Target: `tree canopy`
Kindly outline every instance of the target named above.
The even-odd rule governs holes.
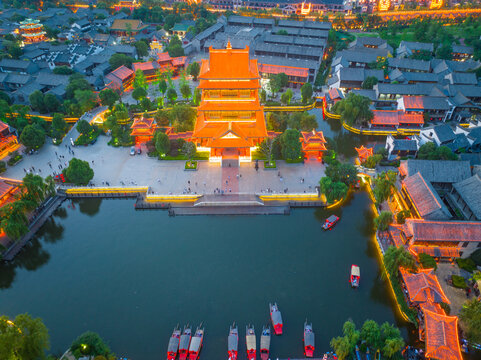
[[[100,90],[99,96],[101,103],[104,106],[108,106],[110,110],[113,106],[120,98],[117,92],[107,88],[101,91]]]
[[[350,92],[346,98],[339,101],[333,106],[332,111],[336,114],[340,115],[342,121],[349,125],[355,125],[353,124],[364,126],[373,118],[373,112],[369,108],[371,101],[369,98]]]
[[[382,211],[379,215],[379,216],[374,219],[374,222],[377,230],[382,231],[386,231],[389,227],[393,220],[393,216],[391,212],[387,211]]]
[[[114,54],[110,57],[109,62],[111,69],[114,70],[123,65],[129,68],[131,68],[133,62],[135,62],[135,59],[129,56],[124,54],[123,54],[118,53]]]
[[[36,124],[31,125],[27,125],[23,130],[20,136],[20,142],[28,148],[35,149],[39,149],[45,142],[45,133],[42,127]]]
[[[64,174],[66,178],[67,182],[72,183],[78,185],[87,185],[94,176],[94,172],[91,168],[88,162],[76,158],[72,158],[69,162],[68,167],[64,169]]]
[[[391,276],[396,276],[400,267],[410,270],[416,270],[416,265],[415,259],[411,253],[409,252],[402,246],[397,247],[393,246],[389,246],[384,255],[384,261],[386,269]]]
[[[458,156],[452,152],[452,150],[446,146],[438,146],[433,142],[428,142],[420,146],[417,157],[418,159],[433,160],[457,160]]]
[[[466,327],[466,336],[469,342],[480,344],[481,342],[481,302],[474,298],[465,302],[459,314],[459,317]]]
[[[328,203],[333,203],[344,198],[348,192],[348,186],[344,183],[339,181],[335,182],[329,177],[326,176],[320,179],[320,189],[322,193],[326,196]]]
[[[302,153],[302,149],[300,141],[300,132],[295,129],[287,129],[284,133],[280,135],[281,152],[284,159],[295,160],[301,157]]]
[[[312,98],[313,94],[313,89],[311,84],[309,83],[304,83],[301,88],[301,92],[302,102],[305,103],[306,103]]]
[[[109,347],[99,335],[95,332],[87,331],[79,336],[72,344],[70,348],[73,355],[77,358],[85,356],[103,356],[108,358],[111,352]]]
[[[200,66],[198,62],[195,61],[190,64],[189,65],[187,69],[188,73],[193,77],[194,81],[197,81],[197,78],[200,72]]]
[[[325,174],[326,176],[331,178],[333,182],[341,182],[347,185],[347,186],[355,184],[357,181],[357,170],[353,164],[347,163],[341,163],[336,160],[332,162],[326,167]]]
[[[161,131],[159,131],[155,133],[154,139],[155,147],[159,156],[165,156],[170,150],[170,141],[168,135]]]

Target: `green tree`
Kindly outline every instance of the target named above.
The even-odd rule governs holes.
[[[410,211],[408,210],[401,210],[403,211],[399,211],[396,215],[396,222],[399,224],[403,224],[405,223],[405,219],[409,217],[410,215]]]
[[[26,191],[26,194],[23,196],[27,196],[37,204],[40,204],[45,198],[45,185],[42,177],[38,175],[35,175],[31,173],[27,173],[23,179],[22,186]]]
[[[171,57],[175,57],[184,56],[184,50],[182,47],[182,43],[178,36],[174,34],[171,38],[167,47],[167,51]]]
[[[193,63],[189,64],[188,68],[187,69],[188,73],[192,76],[194,81],[197,81],[197,79],[200,73],[200,67],[199,63],[194,61]]]
[[[460,320],[462,321],[465,326],[466,332],[466,336],[469,342],[478,344],[481,343],[481,302],[475,298],[468,300],[464,303],[459,315]]]
[[[34,124],[35,125],[29,125],[25,126],[20,136],[20,142],[28,148],[33,149],[39,149],[45,142],[45,133],[43,129],[38,125]]]
[[[137,53],[139,57],[144,57],[148,55],[148,45],[145,41],[139,40],[141,41],[136,41],[134,44]]]
[[[67,182],[72,183],[78,185],[87,185],[94,176],[94,172],[91,168],[88,162],[76,158],[72,158],[69,162],[68,168],[64,169],[64,174],[66,178]]]
[[[85,356],[103,356],[108,358],[111,352],[109,347],[99,335],[95,332],[87,331],[79,336],[71,345],[70,349],[73,355],[77,358]]]
[[[0,208],[0,228],[4,230],[7,236],[11,239],[15,240],[19,239],[28,232],[28,220],[25,213],[27,210],[26,202],[19,200],[15,201],[15,202],[7,204]],[[2,347],[0,343],[0,352]]]
[[[380,154],[374,154],[370,156],[362,163],[362,167],[363,166],[367,168],[374,169],[379,163],[382,159],[384,157]]]
[[[362,83],[361,87],[363,88],[361,89],[373,89],[374,85],[375,85],[378,83],[378,79],[374,76],[368,76]]]
[[[146,97],[147,95],[147,91],[142,87],[138,87],[132,91],[132,98],[133,98],[138,102],[142,99]]]
[[[301,93],[302,101],[304,104],[306,103],[312,98],[313,94],[313,89],[311,84],[309,83],[305,83],[301,88]]]
[[[169,116],[175,130],[178,132],[190,131],[194,129],[194,127],[196,116],[196,110],[190,106],[186,104],[175,104],[169,112]]]
[[[148,87],[145,76],[144,72],[140,69],[138,69],[137,71],[136,69],[135,76],[133,86],[134,89],[140,88],[144,88],[146,90]]]
[[[33,110],[37,111],[41,113],[45,113],[46,111],[46,107],[44,101],[44,96],[42,92],[38,90],[37,90],[30,94],[29,99],[30,104]]]
[[[162,95],[164,95],[166,91],[168,86],[167,87],[167,82],[163,78],[159,80],[159,85],[158,83],[159,91],[160,91]]]
[[[182,146],[181,150],[183,155],[186,156],[189,161],[190,163],[196,154],[198,152],[197,151],[195,143],[188,141],[186,141]]]
[[[104,106],[108,106],[108,107],[111,111],[114,105],[120,98],[118,94],[114,91],[110,89],[107,88],[101,91],[100,90],[99,96],[101,103]]]
[[[436,51],[436,57],[440,59],[449,60],[453,59],[452,58],[452,54],[453,50],[451,44],[444,44],[440,46],[439,46]]]
[[[168,88],[166,94],[166,95],[168,99],[171,104],[174,104],[176,99],[177,99],[177,92],[172,88]]]
[[[189,98],[193,95],[192,94],[190,87],[187,83],[184,83],[180,85],[180,91],[184,99],[191,99]]]
[[[10,321],[8,317],[4,316],[0,317],[0,358],[8,360],[34,360],[45,357],[45,351],[50,348],[49,337],[48,330],[40,318],[32,318],[28,313],[17,315],[13,321]]]
[[[287,105],[289,104],[292,98],[293,94],[293,93],[291,89],[287,89],[281,96],[281,102]]]
[[[333,182],[330,177],[324,176],[326,177],[321,178],[320,183],[320,189],[322,193],[326,196],[328,203],[333,203],[344,198],[348,192],[348,186],[342,182]]]
[[[61,105],[60,101],[58,99],[55,95],[51,94],[45,94],[44,99],[44,103],[46,111],[51,113],[59,110]]]
[[[381,333],[379,325],[375,321],[371,320],[366,320],[361,328],[360,337],[363,341],[365,341],[369,348],[376,350],[381,348]]]
[[[131,68],[133,62],[135,62],[135,59],[131,57],[124,54],[116,53],[111,56],[109,60],[110,67],[113,69],[116,69],[123,65],[129,68]]]
[[[340,360],[345,359],[351,354],[352,354],[354,349],[360,338],[360,332],[356,328],[355,323],[351,320],[349,320],[344,323],[343,328],[343,337],[332,338],[330,345],[334,349]]]
[[[79,133],[83,135],[87,135],[88,134],[92,131],[92,127],[89,122],[83,119],[77,122],[76,128]]]
[[[397,276],[398,270],[400,266],[409,270],[415,270],[416,266],[415,263],[415,259],[411,253],[409,252],[402,246],[397,247],[393,246],[389,246],[384,255],[384,261],[386,269],[391,276]]]
[[[373,192],[377,203],[379,204],[389,199],[395,186],[397,176],[396,172],[392,171],[388,171],[387,173],[383,172],[379,174],[374,180],[374,187]]]
[[[288,121],[288,117],[286,113],[282,112],[268,112],[266,117],[267,119],[267,129],[279,132],[284,132],[287,128]]]
[[[74,91],[74,97],[75,99],[79,105],[82,112],[86,112],[92,109],[96,104],[96,97],[93,91],[89,89],[85,90],[81,90],[79,89]]]
[[[420,253],[418,256],[419,261],[421,265],[424,269],[430,269],[432,268],[436,270],[437,268],[437,264],[435,259],[431,255],[424,253]]]
[[[349,125],[358,124],[356,125],[366,126],[369,121],[373,118],[373,112],[369,108],[371,101],[369,98],[350,92],[346,98],[339,101],[333,106],[332,111],[336,114],[340,115],[342,121]]]
[[[286,74],[284,73],[278,73],[280,74],[276,74],[272,75],[269,81],[269,88],[272,94],[275,96],[275,94],[288,85],[288,78]]]
[[[382,349],[382,352],[385,357],[392,358],[396,355],[400,355],[399,352],[405,347],[404,341],[401,336],[400,330],[392,324],[385,322],[380,326],[381,334],[381,340],[384,345]]]
[[[392,223],[393,219],[392,213],[388,211],[382,211],[379,216],[374,219],[374,223],[376,227],[377,230],[382,231],[387,231],[387,228],[388,230],[390,224]]]
[[[200,104],[201,98],[201,90],[198,88],[197,87],[194,91],[193,100],[194,105],[197,106]]]
[[[64,65],[65,66],[58,66],[53,69],[53,73],[55,74],[62,75],[71,75],[75,72],[69,67]]]
[[[419,147],[417,158],[419,159],[436,160],[457,160],[458,156],[452,152],[452,150],[446,146],[437,147],[435,143],[431,142],[428,142]]]
[[[331,178],[333,182],[341,182],[349,186],[355,184],[357,181],[357,170],[355,166],[349,163],[340,163],[336,161],[332,163],[327,166],[325,171],[325,175]]]
[[[170,150],[170,141],[168,135],[160,131],[156,133],[155,138],[155,147],[160,157],[165,156]]]
[[[300,132],[295,129],[287,129],[284,133],[280,135],[281,152],[284,159],[293,160],[299,159],[302,154],[302,149],[300,141]]]
[[[264,103],[266,102],[267,94],[266,90],[263,87],[260,91],[260,100],[263,104]]]
[[[339,360],[342,360],[347,359],[351,352],[349,341],[346,337],[339,337],[341,336],[331,339],[330,344],[334,351],[337,355]]]
[[[269,137],[264,140],[258,145],[258,151],[262,153],[266,158],[269,163],[269,165],[272,165],[272,156],[274,143],[274,139]]]
[[[69,99],[73,99],[75,95],[75,91],[80,90],[91,90],[91,86],[88,82],[83,75],[76,73],[69,77],[69,82],[66,89],[66,98]]]

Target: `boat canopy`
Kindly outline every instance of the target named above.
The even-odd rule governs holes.
[[[270,346],[270,339],[271,341],[270,335],[262,335],[261,337],[260,344],[260,348],[261,350],[265,349],[269,350]]]
[[[238,347],[238,337],[234,335],[229,335],[228,338],[228,350],[231,351],[237,351]]]
[[[247,349],[250,350],[255,350],[256,348],[256,339],[255,335],[247,335],[246,337]]]
[[[188,349],[190,341],[190,336],[188,335],[181,335],[180,340],[180,349]]]
[[[360,270],[359,266],[353,265],[351,269],[351,275],[355,276],[360,277]]]
[[[177,352],[179,344],[179,339],[174,337],[171,337],[169,341],[168,348],[168,352]]]
[[[332,215],[327,218],[327,222],[331,222],[330,223],[334,222],[339,218],[335,215]]]
[[[315,345],[315,336],[313,332],[307,332],[309,333],[305,333],[304,338],[305,346],[310,346],[314,347]]]
[[[281,324],[282,324],[282,319],[281,312],[279,311],[275,311],[273,312],[272,313],[272,321],[274,325]]]
[[[194,336],[196,337],[193,337],[190,344],[189,351],[198,352],[200,348],[201,342],[201,337]]]

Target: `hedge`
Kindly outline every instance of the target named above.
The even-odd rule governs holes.
[[[476,265],[474,261],[470,258],[457,258],[456,261],[459,267],[471,273],[475,270],[476,270]]]
[[[452,275],[452,282],[454,287],[462,289],[468,288],[467,287],[465,280],[462,276],[454,275]]]

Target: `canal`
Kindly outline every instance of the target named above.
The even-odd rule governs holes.
[[[214,217],[207,216],[171,217],[164,211],[135,211],[132,200],[86,200],[66,201],[13,263],[0,266],[0,300],[2,313],[11,317],[24,312],[43,318],[50,331],[53,353],[62,353],[79,334],[87,330],[97,331],[117,354],[138,360],[164,359],[168,340],[174,325],[205,323],[206,335],[201,359],[225,359],[229,324],[238,322],[241,336],[239,350],[241,359],[245,359],[245,324],[253,323],[258,333],[269,320],[267,303],[277,301],[284,317],[284,335],[273,339],[271,347],[271,358],[302,357],[302,328],[306,318],[312,323],[316,334],[316,356],[329,349],[329,339],[340,334],[343,322],[351,318],[360,326],[365,319],[394,322],[403,328],[403,333],[407,336],[405,324],[399,321],[385,281],[381,277],[373,236],[371,202],[365,192],[354,193],[343,207],[332,210],[312,209],[295,209],[290,216]],[[351,290],[348,281],[351,263],[361,266],[361,289]],[[342,218],[335,230],[323,232],[320,226],[324,219],[333,212]]]

